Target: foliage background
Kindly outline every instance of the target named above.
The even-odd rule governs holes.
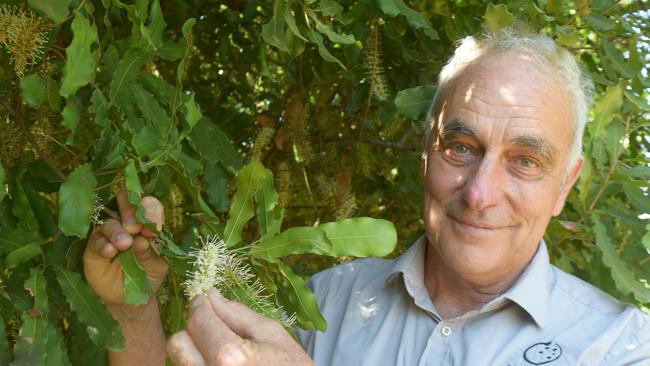
[[[284,227],[315,224],[359,215],[387,218],[395,223],[399,237],[398,254],[422,233],[420,159],[423,114],[435,88],[436,76],[457,40],[487,28],[495,30],[518,21],[546,33],[574,52],[595,81],[597,92],[585,138],[586,165],[562,216],[552,221],[546,236],[553,263],[625,301],[646,307],[650,302],[650,239],[646,214],[650,213],[648,151],[650,19],[647,1],[507,1],[497,4],[474,0],[441,1],[362,0],[190,1],[32,0],[4,2],[0,15],[0,211],[0,364],[68,364],[105,363],[102,350],[120,343],[116,329],[97,329],[75,302],[92,297],[75,273],[82,273],[80,263],[96,194],[105,205],[125,183],[124,170],[132,160],[146,192],[161,198],[167,210],[166,223],[178,244],[188,249],[202,232],[223,230],[236,172],[246,161],[257,160],[273,171],[280,201],[285,208]],[[172,272],[159,295],[168,332],[182,326],[182,299],[178,275]],[[326,258],[303,255],[286,258],[285,263],[305,277],[350,258]],[[82,292],[76,298],[69,293],[75,288]],[[254,239],[247,229],[243,238]]]

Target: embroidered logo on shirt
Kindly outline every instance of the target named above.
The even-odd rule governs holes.
[[[560,345],[554,342],[541,342],[533,345],[529,347],[524,351],[523,356],[524,360],[530,364],[537,365],[542,365],[550,363],[558,359],[562,354],[562,349]]]

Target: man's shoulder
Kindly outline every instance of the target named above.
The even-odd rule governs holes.
[[[394,262],[394,260],[373,258],[362,258],[351,262],[335,266],[317,273],[308,281],[317,298],[336,296],[346,292],[349,293],[352,289],[356,289],[367,286],[370,283],[385,278]]]

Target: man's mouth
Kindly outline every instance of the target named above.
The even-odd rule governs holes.
[[[449,215],[448,216],[451,220],[459,225],[462,229],[470,231],[493,231],[505,227],[500,225],[495,225],[487,223],[460,218]]]

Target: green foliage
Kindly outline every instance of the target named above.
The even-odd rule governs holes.
[[[649,140],[648,19],[645,2],[506,2],[367,0],[352,2],[325,0],[299,2],[294,0],[205,2],[189,1],[27,1],[18,8],[2,8],[0,19],[10,32],[0,29],[0,318],[0,364],[104,364],[104,349],[120,350],[124,345],[118,325],[81,277],[81,258],[93,208],[110,204],[119,189],[129,189],[129,200],[138,206],[138,219],[145,221],[139,198],[147,194],[160,198],[166,209],[165,229],[159,234],[159,248],[173,268],[158,295],[167,332],[181,330],[186,318],[182,282],[191,265],[187,253],[198,246],[199,239],[218,234],[250,267],[271,302],[296,316],[297,324],[309,330],[327,327],[304,280],[319,270],[349,260],[348,256],[386,255],[398,232],[398,254],[423,232],[420,177],[421,121],[428,106],[438,74],[458,38],[520,22],[554,37],[576,55],[595,81],[596,95],[585,137],[585,163],[580,179],[562,214],[551,222],[545,237],[554,263],[623,300],[640,305],[649,303],[650,265],[648,223]],[[131,303],[143,302],[152,289],[130,252],[119,256],[132,280],[124,295]],[[264,127],[275,134],[266,147],[254,146],[257,135]],[[382,97],[377,96],[377,82],[382,82]],[[24,24],[26,33],[13,32]],[[349,218],[358,215],[379,219]]]

